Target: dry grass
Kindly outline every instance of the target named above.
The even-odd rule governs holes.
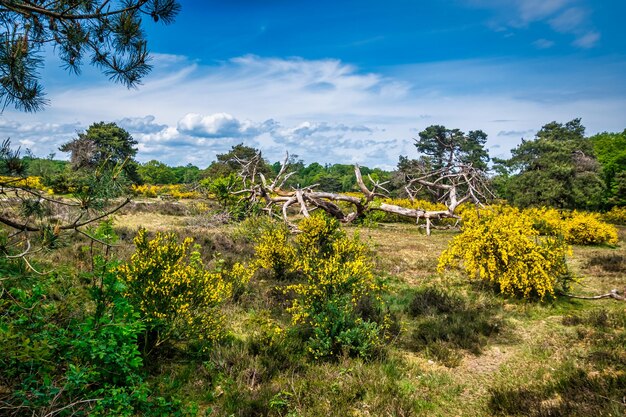
[[[376,258],[376,271],[388,281],[390,307],[402,323],[405,332],[390,347],[390,360],[368,364],[348,359],[338,364],[311,364],[272,371],[242,347],[223,353],[232,356],[229,385],[194,381],[205,391],[190,395],[203,409],[218,403],[216,410],[229,411],[236,415],[255,415],[255,407],[271,415],[337,415],[342,412],[358,415],[427,415],[456,416],[505,415],[608,415],[615,410],[626,412],[626,404],[617,404],[610,384],[620,387],[621,379],[610,379],[605,372],[624,373],[623,366],[601,359],[608,355],[623,357],[626,349],[615,349],[611,343],[624,329],[620,322],[601,331],[596,329],[604,310],[609,317],[625,316],[624,304],[613,300],[587,301],[560,299],[541,303],[501,297],[491,289],[470,284],[461,273],[436,273],[437,259],[455,233],[437,230],[429,237],[410,224],[384,224],[374,229],[350,227],[370,244]],[[444,354],[411,347],[408,338],[419,324],[438,317],[414,318],[407,313],[408,305],[420,288],[439,288],[463,300],[463,308],[450,314],[461,320],[487,320],[492,314],[502,326],[501,331],[481,337],[479,346],[472,351],[444,340],[436,345],[444,348]],[[620,227],[620,247],[574,247],[574,254],[568,262],[575,275],[583,279],[571,291],[580,294],[598,294],[626,286],[626,227]],[[209,242],[213,250],[237,258],[251,250],[250,245],[242,247],[233,237],[233,226],[201,228],[190,225],[189,217],[164,214],[157,211],[132,211],[117,217],[116,226],[131,231],[143,226],[152,231],[175,231],[182,235],[193,235],[202,244]],[[236,339],[245,339],[245,323],[250,314],[268,305],[267,294],[272,290],[267,282],[257,282],[244,301],[229,312]],[[264,377],[250,385],[250,374]],[[447,351],[453,360],[444,356]]]

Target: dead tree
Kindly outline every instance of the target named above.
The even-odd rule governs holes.
[[[288,162],[289,158],[287,154],[277,175],[271,181],[257,171],[257,166],[261,161],[260,154],[249,160],[237,160],[241,167],[239,174],[243,184],[243,189],[235,193],[251,202],[265,205],[263,209],[272,215],[279,215],[292,229],[296,230],[297,226],[289,220],[289,208],[298,207],[299,213],[308,218],[313,210],[322,210],[343,223],[349,223],[363,216],[369,211],[376,210],[414,219],[418,223],[420,219],[426,219],[426,231],[429,236],[433,219],[451,218],[459,219],[454,210],[465,201],[481,202],[479,198],[485,196],[483,185],[484,177],[473,171],[469,166],[455,172],[451,171],[443,172],[438,171],[413,178],[407,184],[407,191],[419,187],[443,190],[445,210],[412,209],[376,201],[376,197],[386,197],[389,193],[384,186],[387,182],[379,183],[368,177],[371,186],[366,185],[358,165],[355,165],[355,176],[362,198],[342,193],[334,193],[316,190],[317,184],[306,187],[287,190],[283,188],[287,180],[294,172],[288,173]]]
[[[436,216],[450,217],[457,218],[454,214],[457,208],[463,203],[470,202],[478,206],[482,206],[484,202],[491,200],[495,197],[489,186],[488,178],[483,171],[475,168],[470,164],[457,163],[459,164],[449,165],[436,170],[428,170],[424,164],[414,173],[404,175],[406,183],[404,189],[411,201],[416,201],[416,196],[425,191],[435,197],[439,203],[444,204],[448,210],[437,212],[432,212],[425,216],[426,222],[427,234],[430,234],[431,220]]]

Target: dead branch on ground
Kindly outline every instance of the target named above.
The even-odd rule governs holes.
[[[445,206],[445,210],[412,209],[376,201],[377,197],[387,197],[389,193],[384,187],[386,182],[380,183],[369,177],[370,187],[366,185],[359,166],[355,164],[354,171],[357,184],[362,195],[359,197],[343,193],[334,193],[316,190],[317,184],[305,187],[287,190],[283,188],[287,180],[294,172],[288,172],[289,155],[287,154],[278,173],[271,181],[257,171],[258,164],[263,162],[259,154],[248,160],[237,160],[241,167],[239,174],[244,188],[236,193],[253,203],[260,203],[269,214],[281,217],[294,231],[298,228],[289,220],[289,208],[296,207],[301,215],[308,218],[314,210],[322,210],[343,223],[349,223],[364,216],[368,211],[376,210],[414,219],[418,224],[421,218],[426,220],[426,232],[430,236],[433,220],[447,218],[460,219],[454,212],[460,204],[469,201],[479,204],[490,196],[484,174],[467,165],[439,170],[409,178],[407,184],[407,191],[412,198],[422,188],[439,192],[441,201]]]

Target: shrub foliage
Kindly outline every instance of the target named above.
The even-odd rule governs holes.
[[[289,239],[284,228],[280,226],[267,231],[259,237],[256,247],[256,257],[251,266],[255,269],[263,268],[272,270],[276,278],[286,278],[295,281],[284,288],[285,293],[293,294],[294,298],[288,310],[292,317],[292,324],[305,327],[308,338],[308,350],[316,358],[332,358],[344,354],[368,358],[377,353],[382,346],[388,319],[382,312],[383,304],[380,295],[382,287],[374,275],[367,247],[359,240],[358,236],[350,237],[340,229],[337,220],[324,216],[312,216],[301,221],[299,225],[301,232],[293,239]]]
[[[496,206],[478,211],[466,211],[462,233],[454,238],[440,257],[438,267],[441,272],[447,267],[460,265],[473,278],[497,284],[503,293],[520,295],[524,297],[554,295],[556,285],[567,285],[570,277],[565,261],[565,256],[569,250],[563,239],[557,236],[540,237],[538,232],[533,226],[533,219],[528,215],[515,208],[504,206]]]
[[[618,241],[617,229],[612,225],[603,222],[600,215],[595,213],[575,211],[570,212],[557,210],[553,208],[543,208],[533,208],[524,210],[524,213],[530,216],[533,220],[533,228],[537,230],[541,235],[554,236],[562,236],[567,243],[578,245],[597,245],[601,244],[616,245]]]
[[[173,233],[157,233],[154,239],[149,239],[146,231],[141,229],[135,238],[136,250],[129,261],[119,267],[120,276],[127,286],[127,295],[142,315],[150,332],[149,343],[155,345],[174,336],[195,337],[201,340],[215,340],[221,336],[222,320],[218,306],[231,295],[232,285],[225,280],[221,271],[207,271],[200,257],[200,253],[192,248],[193,239],[187,238],[181,244]]]

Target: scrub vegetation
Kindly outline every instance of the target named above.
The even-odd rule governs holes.
[[[460,145],[453,147],[465,164],[486,164],[487,155],[479,151],[485,135],[435,127],[419,135],[427,156],[419,160],[402,159],[395,173],[360,168],[367,179],[342,180],[333,166],[310,171],[293,161],[300,182],[257,188],[250,179],[262,172],[264,184],[281,177],[284,165],[254,164],[254,171],[241,171],[248,147],[239,146],[205,170],[188,167],[167,175],[157,171],[171,168],[153,163],[132,165],[133,149],[106,136],[117,130],[99,123],[71,144],[77,157],[66,163],[21,156],[6,143],[3,151],[0,249],[0,415],[73,416],[478,416],[617,416],[626,413],[626,314],[623,291],[626,284],[626,231],[619,196],[602,185],[602,176],[592,177],[592,202],[571,187],[558,197],[553,186],[532,205],[514,197],[530,164],[483,178],[512,199],[473,203],[460,197],[472,184],[440,181],[445,187],[427,187],[431,180],[419,176],[420,170],[445,170],[448,158],[436,148],[438,134]],[[551,144],[563,130],[577,137],[579,121],[564,125],[550,125],[536,140],[552,154],[560,148]],[[305,194],[307,175],[315,171],[317,180],[338,186],[325,203],[323,192]],[[275,192],[265,201],[303,201],[272,216],[258,198],[263,189]],[[589,180],[589,170],[600,168],[567,148],[575,170]],[[130,178],[145,174],[170,180],[167,190]],[[414,213],[430,213],[428,233],[401,209]],[[416,186],[403,194],[402,179]],[[119,151],[115,160],[107,157],[107,149]],[[601,136],[603,147],[612,136]],[[262,160],[255,150],[249,156]],[[619,172],[609,180],[619,182]]]

